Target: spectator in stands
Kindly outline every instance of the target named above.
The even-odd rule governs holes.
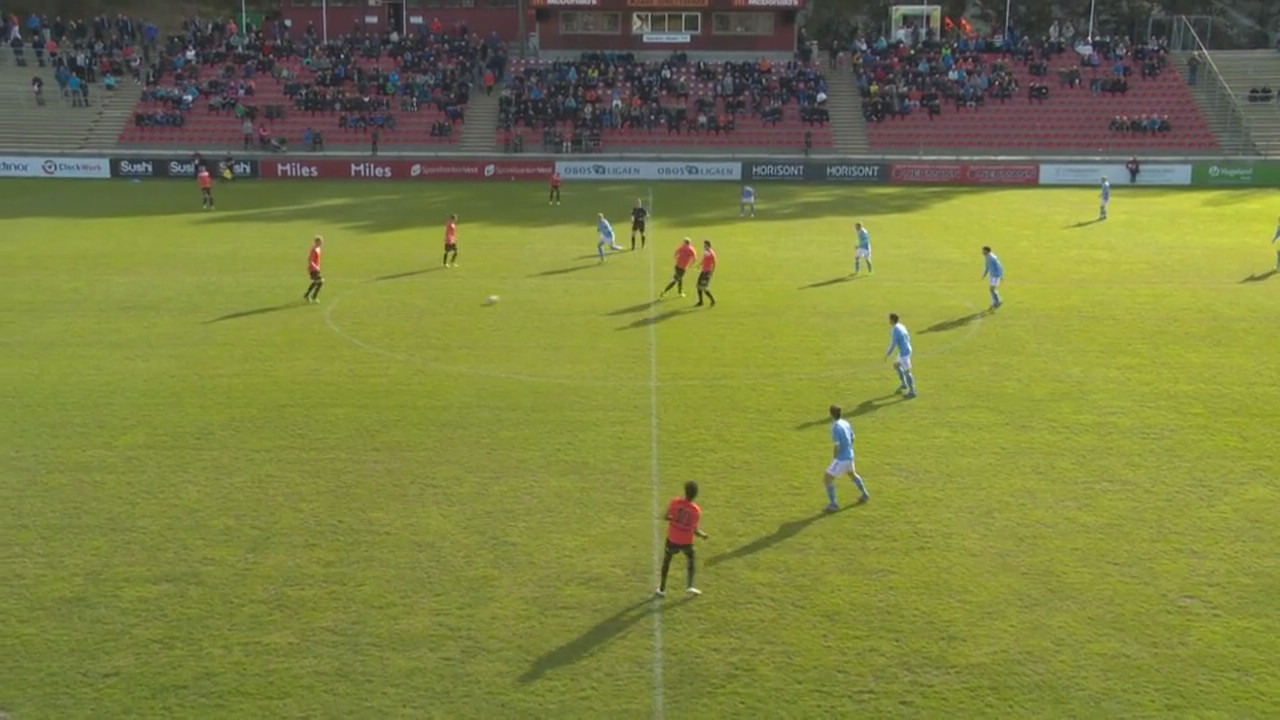
[[[248,150],[252,149],[254,134],[254,125],[252,120],[248,118],[245,118],[242,124],[243,144],[243,149]]]
[[[114,91],[117,86],[117,81],[114,75],[109,72],[104,75],[103,81],[104,89],[107,91]]]
[[[1196,86],[1199,68],[1202,62],[1199,51],[1194,51],[1187,60],[1188,74],[1188,83],[1193,86]]]
[[[45,99],[43,93],[44,82],[40,76],[33,77],[31,86],[37,106],[45,106]]]

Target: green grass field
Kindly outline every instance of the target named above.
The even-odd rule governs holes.
[[[1274,191],[1117,191],[1110,222],[1094,225],[1095,189],[972,191],[943,188],[762,187],[759,219],[738,220],[735,185],[655,185],[651,249],[595,263],[594,213],[605,210],[622,230],[628,208],[649,186],[569,185],[563,207],[546,206],[543,185],[291,184],[219,187],[219,211],[200,213],[194,184],[33,181],[0,184],[5,458],[0,486],[0,718],[199,718],[1261,717],[1275,714],[1280,690],[1280,522],[1277,452],[1280,278],[1271,277]],[[683,600],[683,560],[675,561],[672,598],[654,602],[656,513],[687,479],[700,480],[707,541],[699,546],[701,599]],[[824,518],[821,475],[831,456],[825,409],[834,401],[849,409],[873,502]],[[695,310],[692,297],[649,303],[670,273],[670,254],[683,234],[716,242],[718,307]],[[885,352],[892,310],[912,329],[920,399],[902,403]],[[987,315],[980,246],[991,243],[1007,266],[1004,309]],[[306,251],[315,232],[327,237],[322,303],[303,306]],[[854,219],[873,231],[876,274],[850,280]],[[460,268],[438,270],[443,223],[449,212],[460,214]]]

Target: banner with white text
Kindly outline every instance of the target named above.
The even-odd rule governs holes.
[[[30,156],[0,156],[0,178],[49,178],[104,179],[110,177],[110,168],[107,158],[89,158],[67,157],[58,158]]]
[[[1039,185],[1098,185],[1104,176],[1114,184],[1130,184],[1130,176],[1124,162],[1110,163],[1050,164],[1040,164]],[[1141,163],[1137,177],[1132,184],[1154,186],[1189,186],[1192,181],[1192,164],[1171,164]]]
[[[742,177],[742,162],[613,161],[556,161],[555,169],[566,181],[579,180],[719,181],[739,181]]]

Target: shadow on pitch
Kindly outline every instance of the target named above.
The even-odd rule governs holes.
[[[1240,284],[1260,282],[1267,280],[1278,273],[1280,273],[1280,270],[1273,269],[1264,273],[1256,273],[1241,280]]]
[[[1100,218],[1095,218],[1090,220],[1078,222],[1064,227],[1064,229],[1077,229],[1086,227],[1103,222]]]
[[[796,520],[781,524],[773,533],[758,538],[742,546],[710,558],[707,562],[707,566],[712,567],[733,560],[740,559],[770,548],[792,538],[814,523],[826,517],[838,514],[850,508],[859,507],[860,504],[844,505],[835,512],[820,511],[812,515]]]
[[[293,308],[302,307],[305,303],[300,301],[291,303],[259,308],[227,314],[204,322],[204,324],[208,324],[260,315],[281,311]]]
[[[895,393],[864,401],[854,408],[845,410],[841,417],[848,418],[857,417],[869,414],[885,407],[897,404],[906,400],[905,396]],[[795,430],[801,431],[824,425],[828,425],[833,421],[828,413],[822,417],[801,423],[795,426]]]
[[[678,316],[692,312],[693,308],[682,308],[667,311],[640,318],[626,325],[617,328],[617,330],[624,330],[646,328],[660,323]]]
[[[809,289],[825,287],[850,282],[857,279],[858,275],[846,275],[809,284],[800,287],[800,289]]]
[[[527,277],[533,278],[563,275],[591,268],[597,267],[599,263],[594,263],[590,264],[583,264],[545,271],[533,274]]]
[[[655,299],[650,301],[630,306],[605,313],[606,316],[622,316],[644,311],[658,305],[660,301]]]
[[[548,672],[574,664],[622,635],[636,624],[658,612],[670,612],[687,604],[691,599],[687,597],[665,604],[659,598],[646,598],[630,605],[599,622],[577,637],[562,645],[547,652],[534,661],[530,668],[520,676],[519,681],[525,684],[535,682]]]
[[[433,267],[410,271],[381,276],[371,279],[370,282],[376,282],[393,280],[417,276],[445,269],[442,265]]]
[[[922,330],[922,334],[929,333],[943,332],[958,329],[968,325],[974,321],[983,317],[988,313],[985,311],[974,313],[964,316],[940,322]]]

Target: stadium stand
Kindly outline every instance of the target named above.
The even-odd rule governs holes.
[[[506,47],[496,38],[481,39],[472,34],[348,35],[322,43],[312,35],[267,37],[257,34],[242,45],[232,26],[212,26],[169,39],[158,65],[150,71],[131,123],[120,135],[121,144],[252,147],[267,151],[371,148],[376,138],[377,146],[450,146],[459,142],[473,86],[483,81],[486,71],[502,77],[506,61]]]
[[[863,110],[873,151],[996,151],[1015,150],[1112,152],[1213,151],[1219,146],[1176,68],[1163,46],[1122,47],[1098,40],[1092,48],[1072,48],[1059,41],[1034,44],[1025,39],[1009,47],[964,39],[943,45],[925,45],[915,50],[880,42],[860,44],[853,56],[854,74],[864,99]]]
[[[1271,156],[1280,156],[1280,54],[1274,50],[1240,50],[1236,51],[1213,51],[1208,58],[1214,70],[1220,73],[1221,80],[1232,94],[1248,126],[1250,150]],[[1210,75],[1210,67],[1202,67],[1198,84],[1190,89],[1201,101],[1201,107],[1207,114],[1215,105],[1214,79]]]
[[[122,98],[129,59],[144,27],[122,16],[113,21],[103,17],[84,22],[50,21],[33,16],[24,21],[14,16],[3,17],[0,36],[6,40],[0,52],[0,148],[8,150],[29,150],[34,147],[65,150],[104,149],[113,146],[131,102]]]
[[[832,148],[826,79],[815,64],[773,63],[767,60],[737,63],[692,62],[680,55],[661,62],[640,62],[631,54],[586,53],[574,61],[512,59],[509,79],[501,91],[497,141],[507,150],[516,146],[553,152],[623,151],[658,147],[745,150],[769,148],[801,153],[807,144],[813,149]]]

